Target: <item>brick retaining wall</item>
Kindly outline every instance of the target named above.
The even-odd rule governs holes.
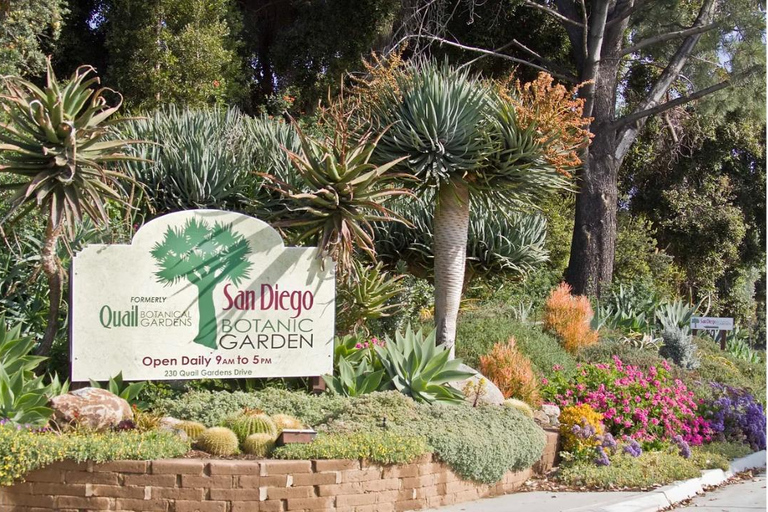
[[[150,511],[173,512],[241,512],[294,511],[381,512],[415,510],[453,504],[513,492],[535,472],[551,468],[556,458],[557,436],[556,432],[547,432],[548,442],[541,460],[532,469],[509,473],[497,484],[485,485],[463,481],[444,464],[427,455],[408,465],[382,466],[354,460],[321,460],[305,461],[259,460],[172,459],[149,461],[117,461],[104,464],[61,462],[29,474],[25,482],[9,487],[0,487],[0,512]]]

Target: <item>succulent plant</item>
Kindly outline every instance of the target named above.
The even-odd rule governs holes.
[[[204,431],[197,439],[196,444],[200,449],[213,455],[222,456],[232,455],[238,453],[239,449],[239,443],[236,434],[230,429],[223,427],[213,427]]]
[[[203,433],[208,428],[203,424],[198,422],[192,421],[182,421],[175,427],[185,432],[189,438],[193,441],[197,440]]]
[[[270,435],[274,439],[277,437],[278,431],[274,421],[267,415],[261,412],[245,410],[244,412],[229,417],[224,420],[223,425],[233,431],[236,435],[239,441],[242,442],[249,436],[257,433]]]
[[[512,398],[504,400],[503,404],[505,407],[517,409],[519,411],[533,419],[534,415],[532,408],[524,401]]]
[[[276,425],[278,435],[285,429],[303,429],[304,427],[303,423],[299,420],[294,417],[284,414],[277,414],[270,417]]]
[[[275,445],[275,440],[270,434],[257,433],[249,435],[243,442],[242,445],[244,453],[257,456],[266,457],[271,451]]]

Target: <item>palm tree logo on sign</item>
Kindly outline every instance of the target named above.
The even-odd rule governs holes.
[[[247,240],[241,235],[234,232],[231,224],[216,223],[212,226],[203,220],[192,218],[180,227],[168,227],[161,242],[156,243],[150,253],[160,269],[155,274],[157,281],[170,286],[186,280],[197,288],[198,298],[199,327],[194,342],[212,349],[217,349],[217,327],[216,314],[213,299],[213,292],[216,286],[229,279],[235,286],[248,277],[252,264],[248,259],[251,250]]]

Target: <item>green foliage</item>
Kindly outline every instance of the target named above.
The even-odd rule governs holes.
[[[108,8],[100,13],[105,16],[106,36],[106,49],[109,53],[108,79],[126,93],[130,107],[152,108],[164,103],[195,106],[218,103],[237,98],[242,84],[242,66],[237,57],[237,43],[235,37],[240,23],[232,0],[162,0],[148,4],[142,1],[128,0],[109,3]]]
[[[206,426],[201,423],[193,421],[182,421],[175,427],[185,432],[190,440],[195,441],[199,438],[206,429]]]
[[[669,358],[682,368],[689,370],[697,368],[700,364],[699,359],[696,354],[697,348],[693,340],[691,335],[679,327],[674,326],[664,330],[662,334],[664,344],[659,352],[662,357]]]
[[[435,346],[435,330],[425,336],[422,330],[414,332],[409,324],[404,334],[397,330],[394,339],[387,338],[385,346],[375,345],[374,349],[392,384],[396,389],[417,401],[431,403],[436,402],[459,403],[464,401],[464,394],[452,387],[447,383],[468,378],[474,374],[459,370],[461,359],[449,360],[450,352],[446,346]]]
[[[217,456],[227,456],[236,454],[239,450],[239,443],[237,435],[230,429],[223,427],[212,427],[203,432],[197,439],[195,444],[202,450]]]
[[[22,0],[0,6],[0,25],[4,28],[0,33],[0,76],[9,75],[36,76],[45,70],[45,56],[60,36],[63,18],[68,13],[67,2],[62,0]]]
[[[705,384],[711,381],[737,388],[744,388],[750,390],[753,395],[759,399],[764,399],[766,395],[766,374],[764,362],[755,363],[739,358],[728,352],[719,350],[719,344],[707,338],[695,337],[694,341],[698,347],[701,363],[699,367],[683,376],[690,384],[698,381]]]
[[[22,336],[20,324],[8,329],[4,317],[0,316],[0,419],[6,420],[15,425],[28,425],[43,426],[47,423],[52,413],[51,409],[47,407],[49,388],[43,384],[43,376],[34,376],[34,371],[45,358],[31,355],[35,344],[32,338]]]
[[[340,306],[336,321],[336,332],[347,332],[351,329],[356,331],[361,328],[367,330],[367,324],[371,321],[391,316],[404,305],[395,299],[403,294],[403,288],[399,282],[405,277],[401,275],[393,276],[383,270],[383,263],[365,266],[359,260],[353,260],[353,271],[347,280],[342,279],[337,288],[337,301]]]
[[[386,464],[407,464],[421,455],[429,452],[429,447],[424,437],[416,436],[406,436],[386,431],[378,432],[359,432],[351,434],[320,434],[312,443],[304,444],[291,444],[275,449],[273,453],[274,458],[289,459],[365,459],[375,463]]]
[[[268,415],[254,411],[247,410],[225,419],[222,423],[222,426],[226,427],[236,434],[240,444],[251,434],[267,434],[274,440],[277,436],[277,428],[274,422]]]
[[[116,395],[132,404],[136,403],[138,397],[147,383],[143,381],[137,382],[131,384],[123,382],[122,371],[108,380],[106,389]],[[90,380],[90,387],[101,388],[101,385],[97,381]]]
[[[588,347],[581,351],[578,355],[579,360],[588,363],[604,363],[611,360],[615,354],[624,364],[629,365],[636,366],[644,370],[652,366],[660,367],[663,358],[654,350],[648,350],[617,341],[601,340],[598,344]]]
[[[189,443],[178,436],[167,432],[152,431],[146,432],[131,431],[96,433],[72,433],[60,435],[53,433],[33,433],[27,430],[6,426],[0,426],[0,486],[10,485],[23,479],[25,474],[60,460],[70,459],[79,462],[87,461],[104,462],[115,460],[144,460],[179,457],[189,451]]]
[[[465,312],[460,316],[457,332],[457,355],[472,367],[478,367],[480,356],[487,354],[496,343],[505,343],[514,336],[516,347],[530,359],[537,374],[541,376],[551,376],[553,366],[558,365],[568,374],[575,370],[576,363],[573,357],[565,351],[555,338],[541,330],[538,326],[524,324],[507,314],[487,314],[480,311]]]
[[[372,367],[367,360],[362,359],[353,366],[346,358],[340,358],[338,364],[338,376],[332,375],[324,375],[323,379],[331,392],[336,394],[353,397],[362,395],[376,391],[380,389],[385,371],[384,369],[373,371]],[[364,349],[357,349],[361,351]]]
[[[694,447],[693,450],[694,454],[698,453],[705,454],[712,454],[723,458],[728,461],[747,456],[753,451],[749,445],[741,442],[726,442],[718,441],[716,442],[708,443],[698,447]]]
[[[508,213],[496,208],[489,208],[482,203],[474,204],[470,214],[468,234],[466,268],[469,276],[503,273],[508,276],[522,276],[543,265],[548,260],[548,252],[545,247],[547,232],[547,221],[540,214],[518,212]],[[377,256],[392,266],[400,260],[406,261],[410,271],[421,275],[430,274],[434,265],[434,202],[430,199],[423,201],[410,200],[394,202],[391,209],[408,222],[388,225],[375,224],[375,239]]]
[[[275,439],[270,434],[262,433],[255,433],[246,437],[242,444],[243,452],[247,454],[261,457],[265,457],[270,454],[275,445]]]
[[[571,465],[562,466],[556,478],[564,484],[595,489],[614,489],[619,488],[644,489],[700,476],[700,469],[693,460],[683,458],[676,453],[670,453],[661,451],[643,452],[638,458],[622,453],[618,453],[611,457],[611,466],[598,466],[592,461],[577,462]]]

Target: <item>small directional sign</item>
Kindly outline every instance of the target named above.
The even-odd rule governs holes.
[[[692,330],[711,330],[730,331],[734,329],[734,322],[733,318],[703,317],[696,317],[692,317],[690,326]]]

